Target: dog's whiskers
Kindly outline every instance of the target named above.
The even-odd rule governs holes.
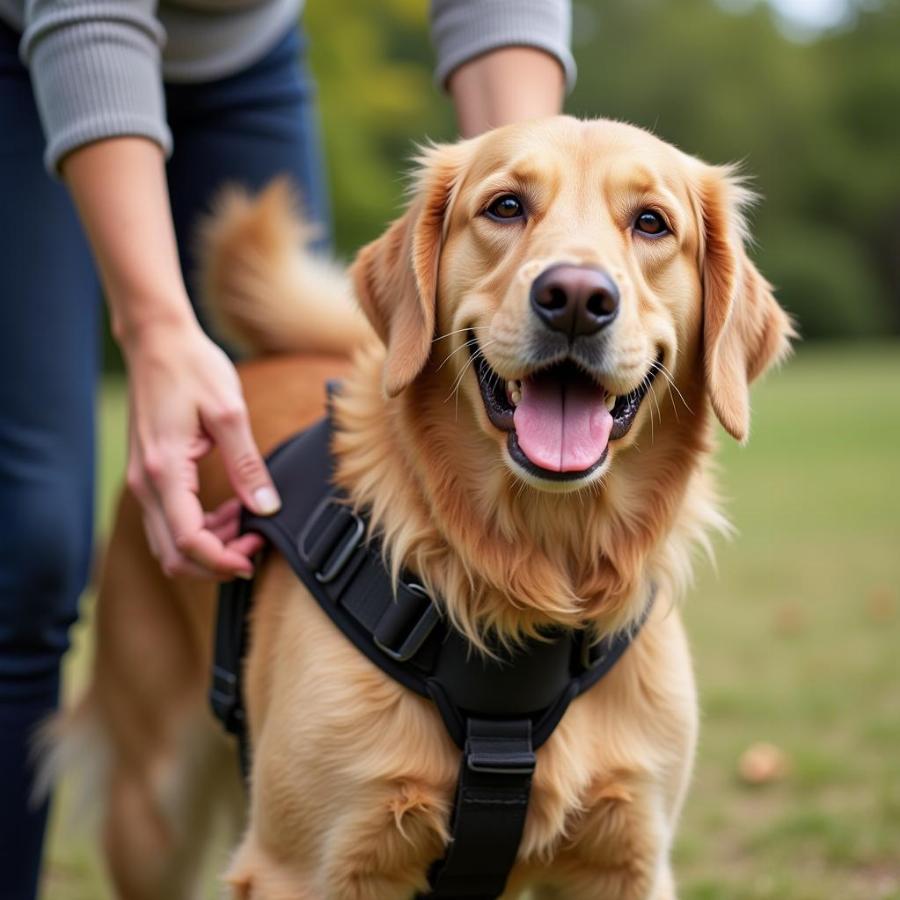
[[[454,330],[440,335],[439,335],[433,339],[432,343],[436,343],[440,341],[448,338],[457,334],[472,331],[472,332],[485,331],[490,329],[490,326],[486,325],[479,326],[474,325]]]
[[[517,492],[516,493],[516,500],[518,501],[521,497],[525,491],[527,484],[523,479],[519,479]]]
[[[653,370],[651,369],[643,378],[639,386],[638,390],[644,392],[649,392],[651,388],[650,378]],[[655,442],[654,418],[653,413],[653,407],[652,404],[649,408],[649,413],[651,429],[651,445]],[[658,404],[657,406],[657,412],[659,412]],[[660,425],[661,421],[661,415],[660,418]]]
[[[673,394],[671,381],[668,381],[666,390],[673,408],[673,413],[677,422],[680,424],[680,418]]]
[[[470,356],[470,358],[460,372],[453,385],[450,393],[447,397],[444,402],[446,402],[452,397],[457,395],[462,383],[464,377],[477,358],[484,358],[484,349],[496,342],[492,340],[481,346],[473,353]]]
[[[671,387],[678,395],[686,410],[693,416],[693,412],[687,403],[683,395],[675,383],[673,374],[661,361],[656,364],[658,368],[662,373]]]
[[[651,397],[652,401],[656,408],[657,412],[657,416],[659,420],[661,427],[662,425],[662,418],[661,411],[657,397],[652,385],[649,385],[648,390]],[[651,416],[651,422],[652,420],[652,414]],[[651,409],[652,412],[652,406]]]
[[[447,355],[438,366],[437,371],[440,371],[452,357],[461,351],[466,349],[474,345],[477,346],[477,342],[475,338],[472,338],[461,345]]]

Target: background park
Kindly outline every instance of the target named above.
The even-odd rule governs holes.
[[[698,559],[698,580],[685,605],[701,696],[703,723],[696,775],[675,853],[683,900],[900,900],[900,229],[900,0],[772,0],[575,0],[573,34],[580,81],[567,102],[568,113],[630,120],[712,162],[740,161],[764,199],[754,214],[755,258],[797,320],[804,339],[794,359],[756,389],[751,443],[743,450],[722,437],[721,484],[737,535],[716,545],[717,564]],[[454,123],[449,103],[432,84],[426,0],[309,0],[306,18],[313,69],[318,78],[338,253],[345,258],[378,233],[400,207],[405,165],[419,139],[453,139]],[[88,822],[64,823],[70,808],[67,786],[56,808],[43,893],[46,900],[103,900],[108,897]],[[125,394],[120,368],[111,352],[102,394],[99,529],[104,534],[125,463]],[[68,669],[68,691],[77,692],[90,654],[90,594]]]

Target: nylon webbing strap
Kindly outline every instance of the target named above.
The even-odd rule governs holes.
[[[451,840],[445,857],[433,866],[429,876],[432,891],[419,896],[420,900],[494,900],[501,895],[516,858],[526,818],[535,759],[532,745],[530,720],[494,720],[468,719],[467,738],[462,758],[454,810],[451,822]]]
[[[242,667],[246,649],[248,616],[252,601],[252,582],[236,579],[220,587],[218,611],[215,635],[215,651],[212,680],[209,697],[213,711],[228,732],[238,737],[239,761],[242,774],[247,778],[250,768],[250,749],[247,737],[247,725],[241,685]]]

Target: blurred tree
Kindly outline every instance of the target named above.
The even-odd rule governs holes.
[[[617,117],[645,127],[712,162],[739,161],[765,199],[755,214],[756,256],[787,307],[798,315],[805,336],[864,336],[900,331],[900,42],[900,0],[862,3],[846,25],[813,41],[798,43],[786,38],[767,4],[751,0],[725,8],[711,0],[575,0],[573,32],[580,79],[567,108],[576,115]],[[391,0],[373,5],[354,0],[309,0],[306,14],[314,69],[319,81],[339,249],[347,255],[376,234],[400,207],[406,169],[416,140],[453,138],[455,131],[451,106],[432,82],[426,0]]]
[[[375,4],[351,0],[309,1],[306,13],[306,27],[311,37],[311,61],[319,87],[327,160],[335,214],[337,247],[345,253],[355,251],[362,243],[375,237],[400,207],[408,161],[415,151],[414,142],[433,136],[452,137],[452,111],[448,103],[432,85],[432,53],[427,30],[427,2],[423,0],[389,0]]]

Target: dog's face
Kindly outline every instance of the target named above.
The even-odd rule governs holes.
[[[577,489],[602,477],[647,428],[655,395],[701,380],[719,418],[729,432],[743,440],[749,426],[748,383],[786,348],[791,325],[743,251],[742,207],[747,195],[727,170],[705,165],[639,129],[606,121],[583,122],[561,117],[499,130],[474,140],[432,150],[425,156],[411,209],[385,236],[362,251],[355,267],[357,293],[387,349],[385,388],[394,395],[419,377],[440,377],[464,396],[478,426],[512,472],[535,489],[556,491]]]

